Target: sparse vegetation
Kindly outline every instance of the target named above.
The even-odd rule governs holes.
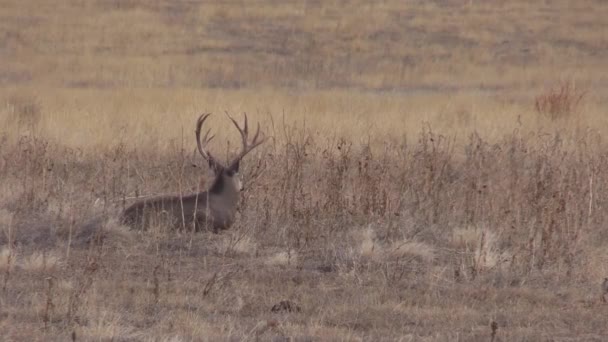
[[[160,340],[164,341],[233,340],[384,340],[439,341],[602,340],[608,334],[605,298],[608,255],[608,197],[605,86],[598,71],[607,68],[602,33],[608,6],[593,1],[513,2],[271,2],[243,3],[136,1],[70,1],[55,5],[46,17],[37,17],[31,6],[49,6],[31,1],[2,3],[4,20],[0,24],[0,83],[0,174],[0,336],[8,340]],[[117,221],[118,213],[140,196],[194,192],[212,180],[204,162],[194,158],[193,125],[200,112],[248,112],[269,138],[240,165],[245,182],[235,225],[220,234],[173,231],[161,224],[146,231],[130,230]],[[226,119],[208,122],[222,139],[215,138],[213,151],[231,150],[240,143]],[[537,84],[565,76],[576,81],[543,93]]]
[[[172,192],[179,183],[195,186],[200,176],[200,169],[181,169],[170,152],[155,159],[141,158],[142,150],[96,150],[75,157],[61,146],[49,146],[45,154],[31,154],[36,158],[53,159],[56,166],[44,180],[50,192],[34,191],[42,188],[44,165],[24,158],[22,162],[37,166],[26,171],[16,158],[4,171],[11,184],[25,184],[4,196],[3,202],[14,214],[16,253],[22,259],[11,271],[3,306],[28,311],[28,306],[12,299],[22,292],[48,294],[47,277],[70,283],[70,288],[53,287],[53,319],[31,316],[29,324],[48,324],[47,333],[67,334],[75,329],[89,338],[103,333],[90,327],[90,320],[109,327],[118,336],[127,336],[143,323],[153,336],[226,336],[225,328],[242,339],[262,319],[272,319],[271,306],[285,299],[295,302],[302,311],[288,313],[290,324],[281,323],[261,334],[339,338],[367,336],[397,337],[424,323],[426,331],[448,335],[474,322],[487,327],[484,318],[500,306],[499,325],[514,327],[519,310],[528,310],[527,325],[564,318],[556,308],[576,298],[586,304],[577,311],[589,319],[570,321],[577,329],[604,324],[602,315],[590,316],[603,311],[596,290],[604,272],[606,235],[602,228],[608,218],[602,209],[608,203],[602,171],[608,166],[602,153],[594,149],[592,133],[573,143],[556,135],[523,135],[515,131],[492,143],[475,136],[460,149],[446,142],[445,137],[424,131],[413,145],[395,139],[380,147],[340,140],[336,142],[306,134],[291,138],[289,146],[279,143],[263,147],[244,167],[251,168],[265,158],[270,166],[247,191],[235,228],[224,234],[193,234],[167,231],[133,232],[122,226],[105,227],[101,247],[79,227],[104,210],[94,204],[99,197],[119,200],[108,205],[108,217],[115,217],[121,208],[121,199],[142,188],[146,192]],[[70,226],[72,218],[77,221],[69,258],[64,260],[56,255],[64,250],[69,235],[60,232]],[[535,338],[543,335],[505,328],[496,333],[506,339],[524,336]],[[6,149],[4,157],[20,155],[15,149],[33,149],[36,142],[32,141]],[[463,317],[446,325],[437,318],[447,309]],[[412,325],[393,325],[392,320],[376,321],[375,315],[408,320]],[[43,245],[32,238],[43,227],[48,230]],[[490,329],[470,334],[472,339],[488,339]],[[181,175],[184,179],[166,181],[158,172]],[[29,254],[32,249],[46,248],[56,254]],[[153,313],[172,324],[148,321]],[[93,268],[83,260],[94,257],[100,268]],[[61,190],[67,183],[71,188],[93,190],[72,192]],[[31,193],[32,197],[18,201],[19,193]],[[112,187],[103,184],[112,178],[120,184]],[[120,319],[111,315],[128,315],[129,320]],[[28,278],[37,280],[23,287]],[[435,313],[430,317],[420,307]]]

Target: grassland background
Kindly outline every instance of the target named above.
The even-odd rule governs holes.
[[[218,1],[0,1],[0,203],[2,298],[0,302],[0,334],[12,340],[180,340],[322,340],[489,341],[492,321],[498,324],[495,341],[558,340],[605,340],[608,306],[601,304],[599,285],[608,272],[607,196],[605,136],[608,131],[608,5],[601,1]],[[246,113],[272,138],[245,161],[245,179],[259,166],[266,169],[244,194],[237,224],[225,234],[177,234],[159,229],[144,233],[132,232],[115,222],[116,213],[136,195],[189,192],[210,178],[193,154],[193,123],[200,112],[215,112],[211,125],[219,135],[213,148],[224,158],[238,141],[223,112]],[[556,119],[536,110],[533,102],[562,81],[585,93],[580,103]],[[86,236],[92,221],[103,228],[104,244],[87,244]],[[283,299],[299,304],[300,312],[274,313],[269,309]]]

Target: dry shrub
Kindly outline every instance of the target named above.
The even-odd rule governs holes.
[[[569,81],[561,81],[561,82],[535,97],[535,108],[537,113],[552,120],[571,117],[577,113],[580,104],[587,92],[576,87],[575,81]]]

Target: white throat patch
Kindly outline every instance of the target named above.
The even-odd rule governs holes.
[[[242,181],[238,172],[236,173],[234,173],[233,178],[234,184],[236,188],[239,192],[243,190],[243,185]]]

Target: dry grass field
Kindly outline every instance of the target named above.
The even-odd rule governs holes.
[[[602,282],[608,275],[608,72],[608,4],[603,1],[444,0],[440,1],[330,1],[68,0],[64,1],[0,0],[0,340],[13,341],[608,341],[608,306],[602,299]],[[240,143],[224,113],[248,113],[251,121],[258,122],[270,139],[243,160],[244,189],[235,226],[218,234],[171,231],[161,224],[142,232],[131,230],[117,222],[119,211],[142,196],[190,193],[211,182],[211,173],[195,153],[194,124],[200,112],[214,112],[210,124],[217,135],[210,149],[227,159]]]

